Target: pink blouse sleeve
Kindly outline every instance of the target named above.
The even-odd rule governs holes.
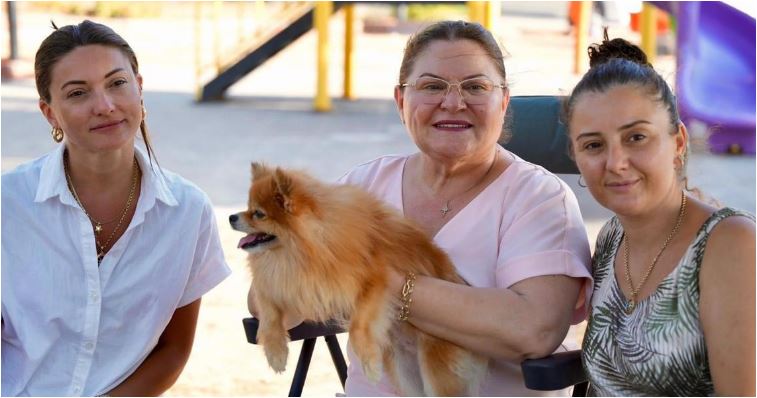
[[[555,176],[539,170],[533,170],[524,178],[519,178],[517,188],[502,204],[506,207],[500,233],[500,243],[496,275],[497,286],[508,287],[518,282],[532,277],[548,275],[565,275],[578,278],[584,278],[584,287],[578,301],[584,304],[575,310],[572,323],[578,323],[585,318],[592,289],[589,243],[576,198],[570,188]]]

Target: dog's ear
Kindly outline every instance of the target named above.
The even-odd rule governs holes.
[[[290,213],[294,212],[294,206],[292,198],[293,182],[292,177],[279,167],[275,169],[273,181],[275,185],[275,198],[277,203],[281,208]]]
[[[268,168],[265,164],[258,162],[252,162],[251,167],[252,180],[258,179],[266,174],[270,173],[269,169]]]

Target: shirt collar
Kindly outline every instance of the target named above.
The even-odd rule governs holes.
[[[34,202],[43,202],[52,197],[58,195],[64,203],[74,205],[72,195],[67,195],[68,189],[63,166],[63,161],[64,145],[59,145],[56,149],[49,154],[43,164],[40,173],[40,177]]]
[[[135,146],[135,151],[136,157],[143,175],[143,192],[147,194],[148,200],[152,201],[156,199],[170,206],[177,206],[178,202],[171,191],[164,175],[154,160],[151,164],[149,157],[140,147]]]
[[[63,203],[76,206],[73,196],[69,191],[63,167],[63,156],[65,145],[59,145],[46,159],[41,169],[39,182],[34,202],[42,202],[57,195]],[[142,171],[142,187],[141,196],[150,208],[156,199],[170,206],[177,206],[178,202],[172,193],[164,176],[157,167],[155,163],[151,164],[147,154],[140,148],[135,145],[135,155]]]

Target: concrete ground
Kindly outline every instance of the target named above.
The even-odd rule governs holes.
[[[312,98],[315,88],[315,36],[311,32],[230,89],[226,102],[195,104],[193,21],[191,11],[154,19],[103,20],[128,40],[140,56],[149,126],[160,165],[184,176],[206,191],[215,205],[223,246],[233,275],[204,298],[192,357],[178,383],[165,395],[284,395],[287,391],[300,345],[292,344],[289,371],[279,376],[269,369],[259,348],[246,343],[240,320],[247,315],[245,301],[249,279],[243,252],[235,248],[240,234],[229,229],[227,215],[244,208],[249,181],[249,163],[254,160],[304,169],[323,179],[334,180],[355,165],[388,153],[409,153],[415,150],[396,114],[391,97],[407,35],[395,33],[379,34],[357,34],[355,91],[359,99],[352,101],[334,100],[334,110],[328,114],[312,112]],[[513,95],[568,93],[579,77],[572,73],[572,47],[562,3],[541,4],[507,3],[495,32],[510,54],[506,61]],[[47,124],[38,109],[33,79],[22,79],[2,83],[1,142],[2,172],[41,155],[54,148]],[[751,156],[725,156],[699,151],[692,154],[689,171],[691,183],[729,205],[755,212],[755,158]],[[60,25],[81,21],[81,17],[24,12],[19,15],[22,59],[31,60],[38,44],[47,33],[51,16]],[[304,394],[309,395],[330,395],[342,391],[324,344],[318,343]],[[595,203],[586,190],[577,186],[575,176],[562,176],[577,193],[591,241],[610,214]],[[337,97],[341,92],[341,46],[342,18],[332,17],[330,92]],[[671,83],[674,79],[674,59],[662,56],[655,65]],[[617,27],[617,34],[638,41],[636,34]],[[579,327],[568,339],[577,344],[581,331]],[[371,13],[370,7],[362,6],[358,13]]]

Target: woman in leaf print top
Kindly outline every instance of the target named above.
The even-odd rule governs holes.
[[[592,385],[590,394],[610,396],[722,395],[755,396],[755,216],[734,209],[713,207],[686,189],[686,166],[688,150],[688,132],[678,116],[675,98],[666,82],[653,68],[639,48],[622,39],[609,40],[606,31],[604,42],[589,47],[590,67],[564,105],[572,153],[589,190],[598,202],[616,214],[599,233],[593,263],[595,284],[590,318],[583,344],[584,365]]]

